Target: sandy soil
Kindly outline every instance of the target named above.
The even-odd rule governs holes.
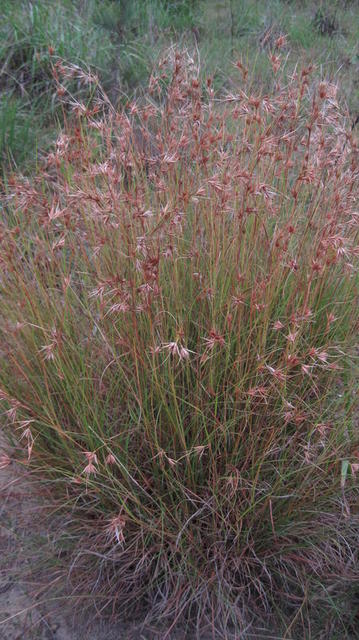
[[[0,469],[0,640],[79,640],[70,628],[60,611],[49,614],[39,600],[33,587],[26,583],[31,574],[31,569],[24,557],[24,549],[27,532],[35,533],[31,517],[31,509],[36,503],[30,492],[30,485],[26,481],[26,474],[21,474],[19,479],[14,467],[12,464]],[[7,448],[4,444],[4,440],[0,440],[0,456]],[[23,579],[19,579],[19,574],[23,575]]]

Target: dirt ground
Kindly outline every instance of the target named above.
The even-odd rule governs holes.
[[[50,616],[44,606],[39,602],[35,592],[27,583],[27,576],[31,570],[24,559],[24,548],[28,532],[34,533],[31,518],[31,508],[34,504],[34,499],[30,494],[30,489],[24,474],[19,479],[17,469],[11,464],[0,469],[0,640],[78,640],[78,636],[73,632],[61,613],[61,609],[57,612],[52,612]],[[7,449],[4,440],[0,439],[0,457]],[[19,574],[24,575],[23,579],[19,579]]]

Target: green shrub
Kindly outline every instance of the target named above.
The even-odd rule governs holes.
[[[246,70],[239,64],[231,93],[219,101],[209,83],[202,92],[194,63],[183,54],[169,54],[151,80],[146,100],[130,103],[118,113],[95,98],[92,106],[77,105],[78,125],[63,132],[33,182],[14,175],[9,181],[1,227],[1,395],[15,446],[13,456],[45,484],[58,523],[51,539],[67,579],[82,606],[93,596],[98,611],[121,614],[145,608],[149,618],[162,621],[170,632],[184,618],[201,631],[207,627],[226,638],[259,618],[297,638],[309,637],[319,625],[349,635],[352,613],[345,613],[348,590],[358,587],[358,523],[356,474],[359,468],[358,428],[353,411],[357,379],[357,359],[354,348],[358,311],[357,147],[337,104],[335,86],[309,86],[307,69],[283,84],[279,71],[272,95],[245,93]],[[278,72],[279,56],[271,59]],[[69,75],[67,66],[57,72]]]

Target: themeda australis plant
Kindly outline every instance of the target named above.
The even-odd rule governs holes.
[[[168,636],[181,620],[189,619],[199,632],[208,626],[219,638],[260,618],[302,634],[315,629],[315,609],[325,613],[325,624],[341,625],[340,604],[348,589],[358,585],[357,475],[359,460],[358,431],[354,411],[358,282],[357,141],[345,125],[332,84],[309,84],[308,68],[284,82],[278,50],[271,58],[277,80],[271,96],[246,92],[247,70],[238,62],[238,90],[220,100],[213,94],[210,78],[204,85],[187,55],[172,52],[151,78],[146,100],[129,103],[120,111],[76,104],[78,125],[62,133],[33,182],[16,175],[10,178],[1,225],[1,386],[9,430],[18,435],[22,459],[52,491],[56,512],[69,516],[54,534],[75,596],[92,594],[99,610],[120,615],[144,606],[149,619],[162,620]]]

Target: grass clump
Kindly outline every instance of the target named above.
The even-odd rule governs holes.
[[[63,576],[75,597],[92,596],[99,612],[122,615],[141,610],[167,627],[167,637],[181,620],[225,638],[260,619],[292,637],[349,636],[355,614],[348,607],[350,592],[358,588],[358,489],[354,478],[359,469],[358,429],[354,409],[357,358],[354,347],[358,305],[357,143],[340,110],[334,85],[309,83],[310,69],[304,69],[285,84],[280,72],[280,51],[270,55],[277,79],[272,94],[246,93],[247,69],[239,62],[232,75],[233,91],[219,100],[209,81],[202,87],[194,61],[171,50],[151,79],[146,96],[116,112],[103,94],[88,106],[77,104],[78,126],[63,132],[32,182],[15,175],[8,180],[1,227],[1,398],[16,448],[13,457],[29,467],[46,486],[52,522],[52,544],[58,558],[56,582]],[[59,77],[70,70],[57,66]]]

